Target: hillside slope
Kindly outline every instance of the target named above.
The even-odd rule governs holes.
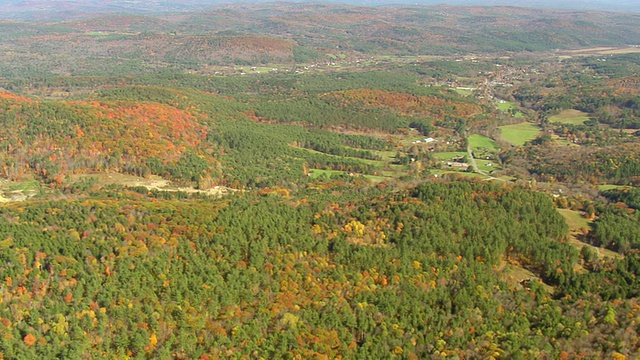
[[[363,7],[327,4],[270,3],[226,5],[200,12],[171,13],[162,15],[109,15],[80,20],[32,24],[11,22],[1,22],[1,73],[10,78],[21,77],[26,73],[37,76],[66,75],[94,75],[98,73],[156,73],[165,69],[214,73],[221,66],[257,66],[309,64],[361,61],[372,56],[461,55],[479,53],[504,53],[542,51],[599,46],[622,46],[635,45],[640,35],[637,25],[640,15],[607,12],[559,11],[506,7],[399,6],[395,7]]]

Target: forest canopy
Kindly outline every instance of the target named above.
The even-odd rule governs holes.
[[[370,7],[323,4],[268,3],[223,5],[197,13],[110,14],[64,21],[0,21],[0,353],[0,358],[273,359],[285,358],[404,359],[634,359],[640,354],[640,191],[640,88],[637,14],[536,10],[512,7],[399,6]]]

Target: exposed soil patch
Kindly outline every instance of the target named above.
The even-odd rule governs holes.
[[[85,178],[92,178],[96,179],[96,185],[101,186],[112,184],[116,184],[129,187],[136,187],[138,186],[145,187],[150,190],[156,190],[173,192],[198,193],[213,196],[222,196],[238,190],[222,186],[217,186],[204,190],[191,187],[180,187],[173,185],[170,181],[159,176],[153,175],[147,178],[124,174],[110,172],[108,173],[93,173],[77,175],[72,176],[71,180],[74,181]]]

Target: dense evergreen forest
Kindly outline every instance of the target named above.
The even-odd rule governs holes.
[[[334,359],[632,359],[640,357],[640,97],[639,63],[637,15],[546,11],[513,8],[403,7],[374,8],[321,4],[226,5],[201,14],[115,15],[53,23],[0,22],[0,347],[0,359],[98,358],[115,359]]]
[[[2,207],[2,270],[4,277],[1,317],[4,356],[9,358],[94,357],[214,357],[259,356],[271,358],[320,356],[358,358],[456,356],[467,357],[542,357],[575,356],[637,349],[637,282],[629,275],[640,270],[637,254],[609,265],[616,270],[579,274],[573,270],[580,257],[577,250],[560,241],[566,236],[567,226],[546,195],[522,189],[475,182],[433,182],[390,194],[375,188],[355,195],[349,187],[337,186],[332,193],[319,196],[313,191],[292,198],[240,196],[217,200],[203,198],[163,199],[116,187],[91,192],[86,199],[40,201],[14,204]],[[557,288],[551,293],[537,279],[523,286],[509,279],[501,269],[517,262]],[[612,272],[628,278],[630,282],[615,281]],[[613,283],[599,287],[604,279]],[[623,333],[628,342],[618,341]]]

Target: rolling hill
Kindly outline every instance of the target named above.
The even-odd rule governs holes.
[[[231,2],[218,0],[189,0],[167,1],[160,0],[146,1],[113,0],[103,1],[51,0],[31,0],[27,1],[15,0],[7,0],[0,4],[0,19],[6,19],[31,21],[54,20],[65,20],[90,17],[97,14],[118,13],[152,14],[201,10],[215,6],[228,4]],[[494,0],[487,1],[475,0],[449,0],[445,1],[429,0],[421,0],[410,4],[424,6],[442,5],[463,6],[504,6],[529,7],[547,9],[582,10],[597,11],[640,12],[640,6],[634,1],[584,0],[568,0],[560,2],[547,0],[539,0],[534,2],[519,0],[514,1]],[[347,0],[345,1],[328,1],[324,3],[335,4],[346,4],[358,6],[408,5],[407,1],[393,0]],[[304,1],[294,1],[290,3],[304,3]],[[257,1],[257,3],[264,3],[269,1]],[[234,3],[243,3],[241,0]]]
[[[2,20],[0,27],[0,359],[99,358],[221,359],[225,358],[466,359],[633,359],[640,353],[640,73],[638,13],[444,5],[361,6],[324,3],[275,3],[227,4],[198,11],[179,11],[201,5],[199,1],[120,1],[56,2],[4,1],[0,10],[20,11],[33,22]]]
[[[640,35],[637,25],[640,15],[586,11],[558,11],[509,7],[468,7],[434,6],[364,7],[328,4],[260,3],[225,5],[198,12],[168,13],[160,15],[109,15],[59,22],[20,23],[7,21],[0,23],[1,73],[3,77],[24,77],[25,73],[39,76],[62,75],[93,75],[100,72],[141,74],[158,72],[164,69],[178,69],[185,71],[214,72],[218,67],[235,65],[258,66],[327,63],[362,60],[372,56],[415,56],[525,53],[600,46],[635,46]]]

